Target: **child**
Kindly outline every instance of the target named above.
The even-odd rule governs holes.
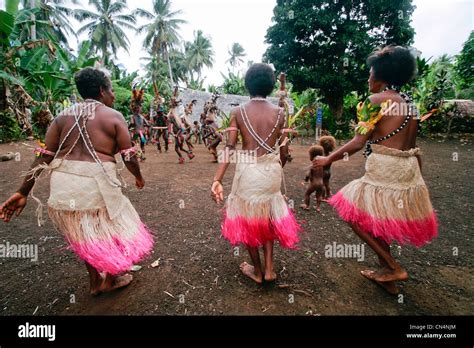
[[[250,101],[232,110],[226,150],[234,152],[239,130],[243,140],[243,155],[238,157],[232,189],[226,203],[225,216],[222,226],[222,235],[234,245],[241,243],[245,245],[252,260],[252,265],[245,262],[240,265],[241,272],[258,284],[274,281],[277,276],[273,268],[273,244],[276,239],[284,248],[294,248],[298,240],[299,227],[282,194],[281,189],[283,170],[287,156],[287,136],[284,130],[287,123],[282,109],[269,103],[266,98],[273,90],[276,80],[273,70],[269,65],[260,63],[251,66],[245,75],[245,85],[251,97]],[[212,197],[218,204],[224,200],[222,180],[230,161],[224,161],[219,165],[211,190]],[[262,266],[259,251],[263,246],[264,262]]]
[[[323,147],[324,151],[324,156],[328,156],[334,150],[336,146],[336,141],[334,137],[327,135],[321,137],[319,141],[319,145]],[[329,183],[331,175],[331,163],[323,168],[323,180],[324,186],[323,201],[327,201],[331,194]]]
[[[299,206],[305,210],[310,210],[310,197],[313,192],[316,192],[316,197],[317,201],[316,206],[316,210],[320,213],[320,205],[322,198],[324,190],[324,186],[323,177],[324,176],[322,167],[312,167],[308,172],[305,178],[305,182],[311,182],[305,194],[304,203]],[[317,156],[322,156],[324,153],[324,148],[319,145],[312,145],[309,150],[310,162]]]

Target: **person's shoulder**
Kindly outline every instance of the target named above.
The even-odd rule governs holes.
[[[125,119],[121,112],[118,111],[112,108],[105,105],[103,105],[103,107],[102,112],[109,117],[115,120],[120,121],[125,121]]]
[[[384,91],[382,92],[370,95],[367,99],[372,105],[379,105],[389,99],[390,99],[389,96],[386,91]]]
[[[367,99],[369,100],[372,105],[379,105],[390,100],[390,101],[394,102],[398,102],[403,101],[403,98],[399,95],[393,92],[388,91],[384,91],[382,92],[370,95]]]

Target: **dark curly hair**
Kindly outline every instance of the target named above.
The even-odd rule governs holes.
[[[417,68],[416,59],[407,47],[390,45],[392,46],[387,46],[375,51],[367,58],[367,65],[373,69],[375,79],[382,81],[390,85],[396,86],[400,87],[412,80],[415,76],[417,72]]]
[[[245,76],[245,86],[251,96],[261,96],[265,97],[272,93],[276,82],[276,78],[273,70],[271,66],[267,64],[263,63],[256,63],[251,66],[248,70]]]
[[[311,162],[316,156],[323,156],[324,154],[324,148],[320,145],[312,145],[308,150],[310,157]]]
[[[336,146],[336,141],[334,137],[330,136],[321,136],[319,140],[319,146],[320,144],[323,148],[325,153],[325,156],[329,155],[335,148]]]
[[[87,67],[77,72],[74,76],[75,83],[79,93],[84,100],[90,98],[95,99],[100,96],[100,88],[107,89],[111,89],[111,83],[110,79],[104,71],[95,68]]]

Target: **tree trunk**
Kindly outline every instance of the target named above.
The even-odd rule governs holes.
[[[331,114],[334,118],[336,120],[340,120],[342,117],[343,109],[343,105],[344,99],[342,95],[338,96],[339,95],[332,95],[329,97],[327,97],[328,104]]]
[[[0,112],[5,112],[7,108],[7,87],[4,80],[0,80]]]
[[[174,82],[172,72],[169,56],[167,48],[165,48],[165,53],[167,61],[169,72],[170,79],[171,85],[172,89],[174,85]]]
[[[36,41],[36,34],[35,15],[33,14],[32,13],[30,18],[33,23],[31,26],[31,41]],[[36,6],[36,0],[30,0],[29,4],[31,9],[35,8]]]

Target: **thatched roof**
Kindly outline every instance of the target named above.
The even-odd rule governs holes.
[[[460,117],[474,117],[474,101],[469,99],[453,99],[451,100],[445,100],[445,103],[454,104],[456,108],[456,110],[459,114]]]

